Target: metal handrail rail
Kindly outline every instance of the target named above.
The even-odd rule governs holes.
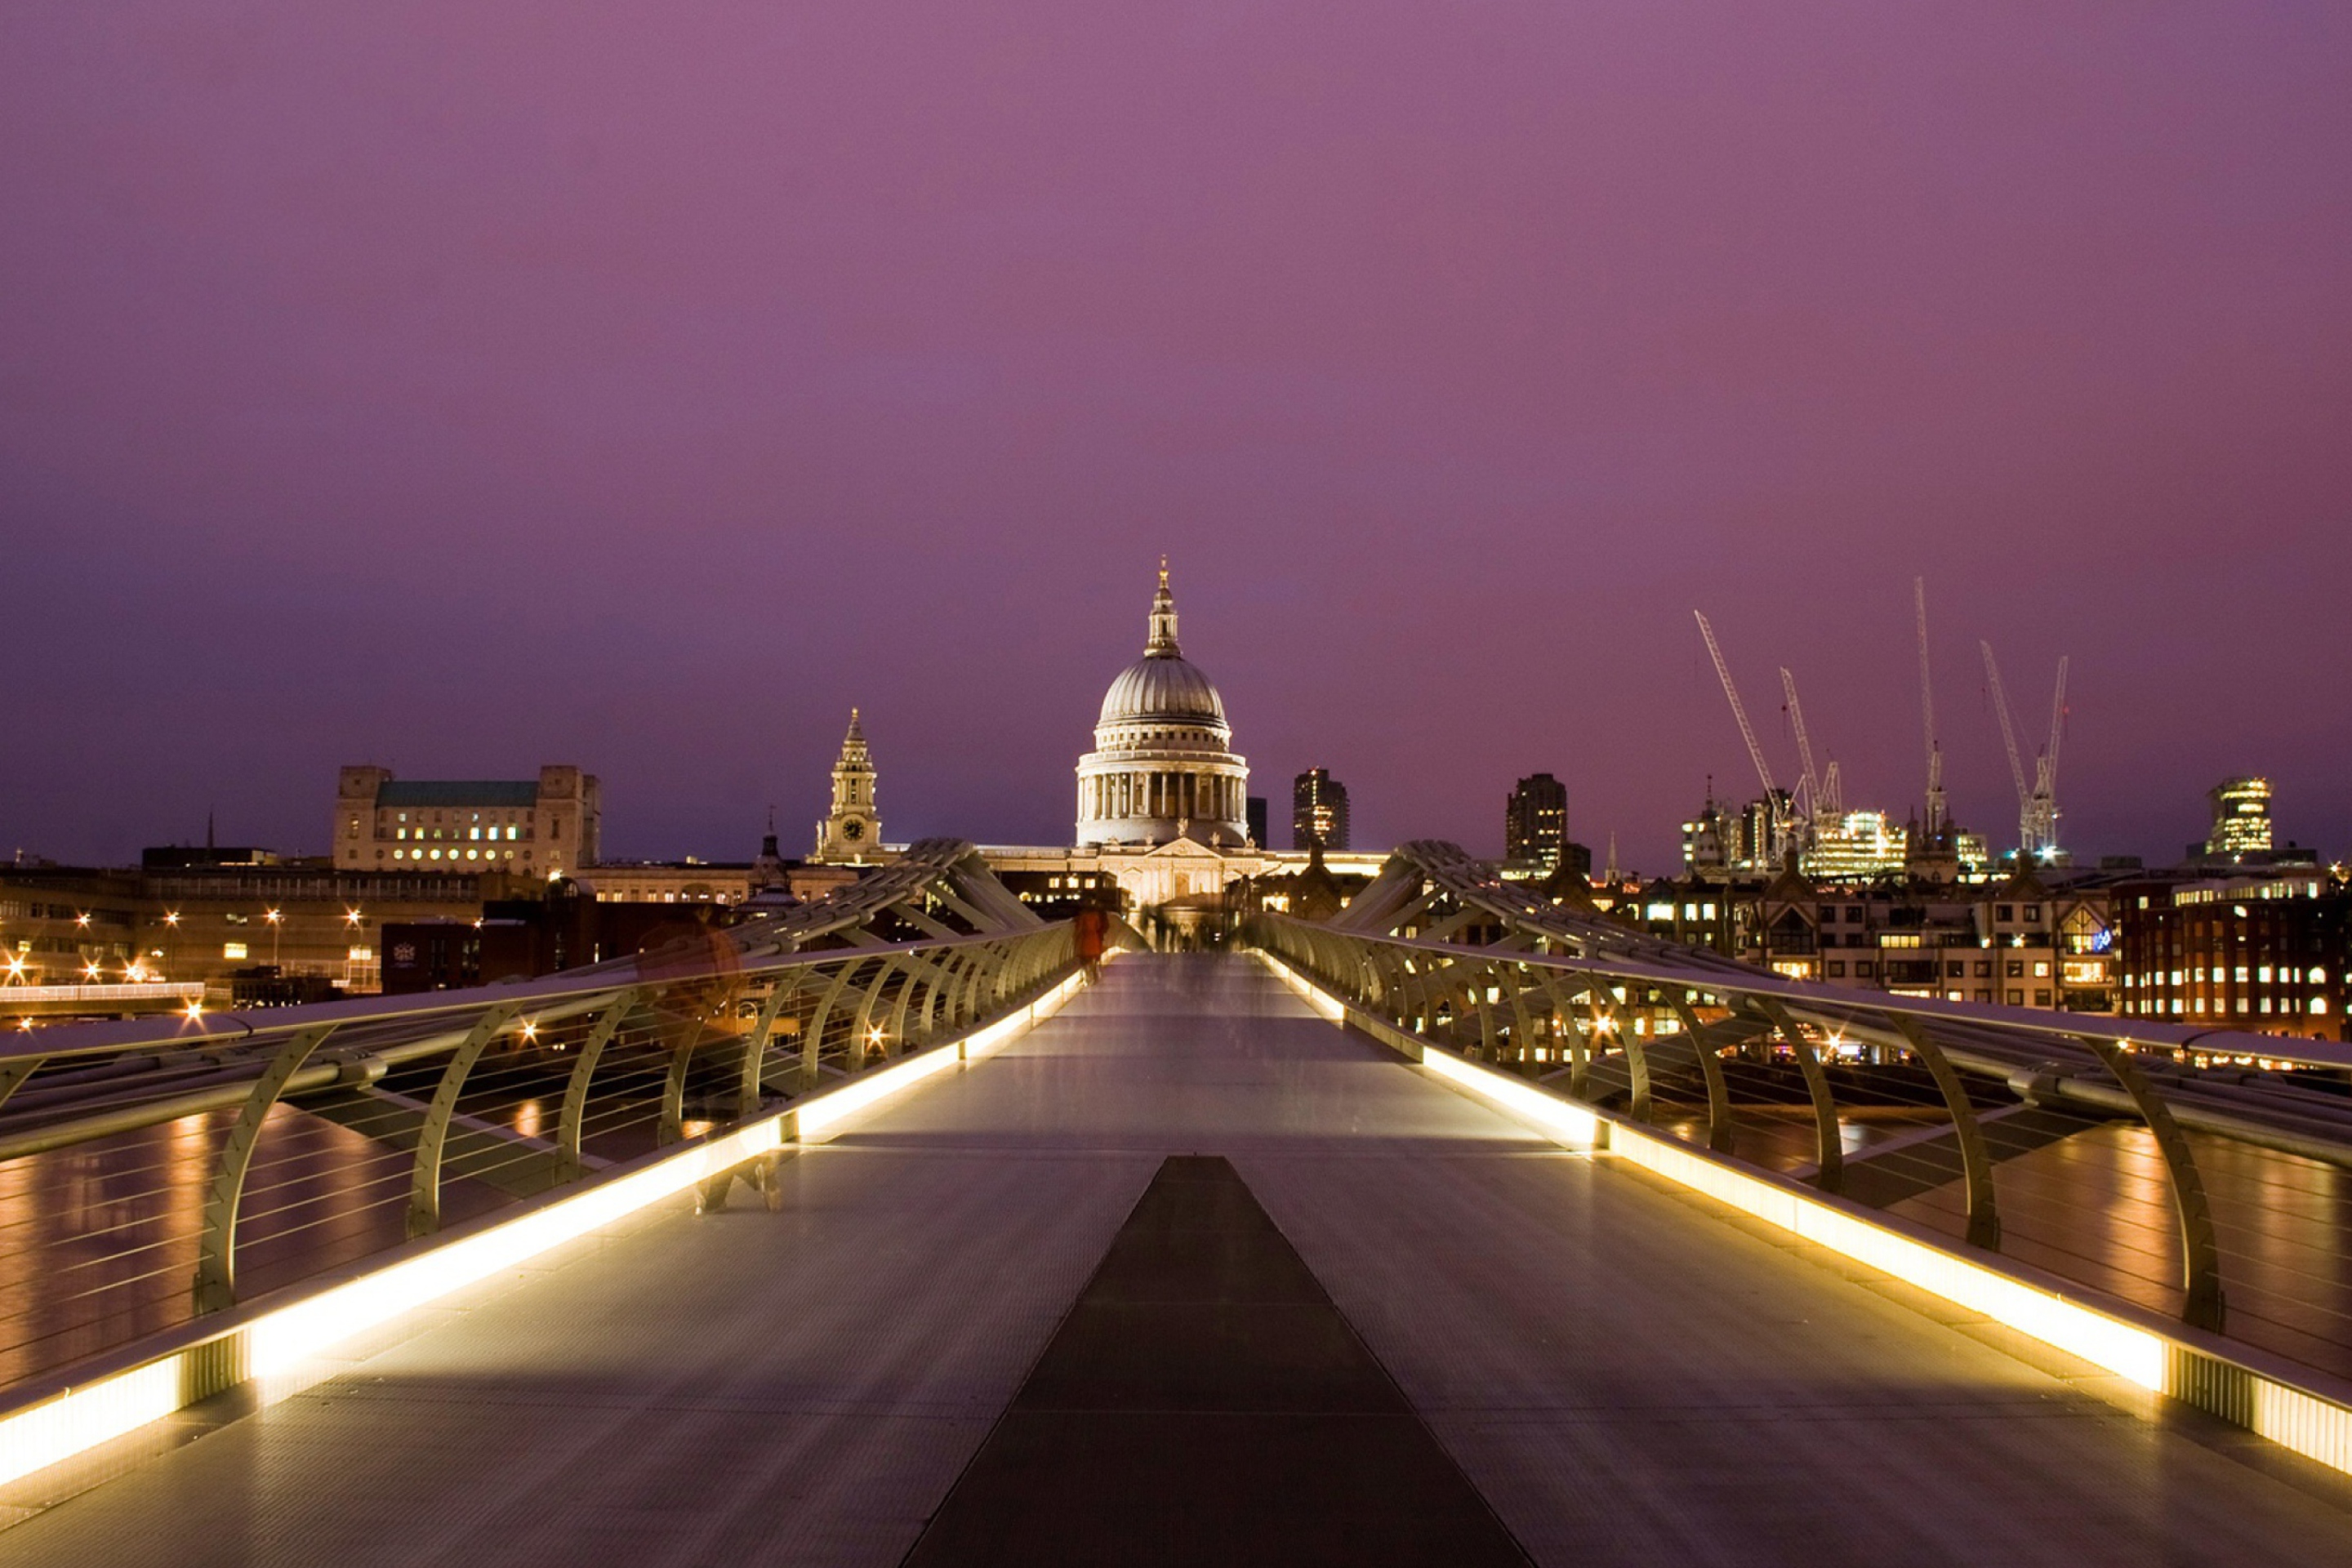
[[[1472,904],[1505,923],[1538,936],[1590,944],[1600,951],[1576,954],[1521,955],[1571,960],[1574,967],[1650,986],[1706,988],[1708,976],[1722,978],[1723,986],[1811,1008],[1845,1009],[1964,1026],[1988,1026],[2041,1037],[2071,1050],[2086,1037],[2122,1046],[2261,1058],[2321,1069],[2352,1070],[2352,1044],[2079,1014],[1875,993],[1863,996],[1849,989],[1796,980],[1706,950],[1664,942],[1606,921],[1583,918],[1502,880],[1489,867],[1453,844],[1426,839],[1402,846],[1390,866],[1409,868],[1459,902]],[[1344,912],[1331,929],[1389,942],[1415,941],[1349,925]],[[1436,943],[1444,952],[1460,952],[1459,944]]]
[[[1745,1041],[1777,1038],[1804,1076],[1818,1149],[1810,1181],[1827,1193],[1843,1191],[1843,1127],[1832,1086],[1809,1033],[1886,1047],[1928,1069],[1959,1157],[1970,1244],[1998,1249],[2001,1237],[1990,1156],[1978,1127],[1978,1111],[1956,1068],[2000,1079],[2027,1105],[2043,1096],[2081,1100],[2137,1121],[2151,1135],[2169,1188],[2179,1236],[2184,1321],[2218,1332],[2224,1321],[2221,1245],[2204,1178],[2184,1127],[2352,1166],[2352,1104],[2315,1093],[2292,1107],[2279,1095],[2236,1098],[2153,1054],[2164,1050],[2227,1054],[2210,1034],[1894,995],[1868,997],[1724,962],[1683,970],[1621,952],[1547,952],[1526,943],[1548,935],[1539,925],[1507,921],[1504,942],[1474,945],[1378,930],[1426,918],[1437,931],[1465,929],[1458,914],[1429,914],[1434,898],[1395,879],[1357,928],[1262,913],[1246,924],[1244,936],[1360,1008],[1409,1032],[1444,1027],[1474,1056],[1528,1061],[1530,1040],[1560,1045],[1570,1097],[1587,1098],[1594,1060],[1612,1046],[1623,1055],[1623,1086],[1635,1121],[1652,1121],[1654,1056],[1693,1057],[1706,1098],[1704,1145],[1730,1158],[1732,1114],[1720,1053]],[[1677,1033],[1644,1036],[1615,1008],[1672,1006]],[[2340,1052],[2269,1051],[2269,1037],[2253,1037],[2250,1054],[2336,1067],[2348,1059]],[[1700,1019],[1700,1005],[1727,1010],[1720,1028]],[[1570,1004],[1579,994],[1593,1016],[1590,1031]]]
[[[19,1158],[209,1112],[236,1111],[224,1138],[199,1163],[209,1171],[196,1228],[157,1228],[167,1215],[192,1215],[186,1171],[132,1160],[114,1173],[121,1186],[86,1236],[37,1233],[18,1264],[43,1278],[40,1247],[95,1242],[71,1267],[111,1266],[111,1282],[74,1295],[83,1305],[117,1289],[152,1304],[157,1271],[191,1245],[196,1248],[193,1310],[201,1315],[236,1304],[240,1202],[264,1126],[278,1105],[299,1100],[371,1142],[355,1170],[376,1172],[359,1183],[266,1199],[279,1235],[306,1228],[284,1218],[286,1205],[326,1202],[353,1215],[404,1203],[411,1238],[439,1229],[445,1163],[459,1175],[492,1175],[509,1197],[593,1179],[608,1160],[583,1148],[583,1132],[675,1144],[699,1121],[724,1130],[890,1058],[987,1026],[1066,978],[1077,964],[1072,923],[1044,921],[993,879],[965,841],[939,839],[828,899],[681,945],[530,981],[227,1014],[65,1026],[7,1041],[0,1052],[0,1161]],[[524,1095],[562,1107],[551,1138],[482,1121]],[[374,1089],[389,1073],[439,1060],[437,1086]],[[389,1194],[385,1165],[410,1165],[401,1196]],[[599,1059],[626,1040],[625,1061],[599,1079]]]

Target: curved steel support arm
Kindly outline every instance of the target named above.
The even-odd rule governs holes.
[[[2086,1035],[2078,1037],[2095,1053],[2131,1099],[2152,1134],[2168,1173],[2181,1237],[2185,1298],[2183,1320],[2192,1326],[2219,1333],[2223,1329],[2225,1306],[2214,1224],[2200,1172],[2189,1146],[2168,1104],[2132,1059],[2132,1052],[2115,1042]]]
[[[644,1001],[647,994],[642,988],[622,992],[606,1006],[589,1034],[569,1076],[559,1121],[557,1164],[559,1182],[574,1179],[584,1173],[582,1147],[586,1103],[593,1076],[602,1056],[630,1012]]]
[[[288,1083],[336,1027],[332,1024],[301,1030],[288,1038],[256,1082],[224,1145],[204,1205],[198,1267],[194,1281],[194,1309],[200,1313],[223,1310],[234,1305],[236,1232],[243,1186],[262,1125]]]
[[[853,957],[834,973],[813,1014],[803,1038],[802,1048],[801,1079],[803,1090],[814,1088],[819,1080],[820,1062],[824,1029],[841,994],[855,972],[866,961]]]
[[[1711,1152],[1731,1153],[1735,1142],[1727,1088],[1720,1059],[1706,1040],[1689,990],[1678,988],[1671,991],[1671,1001],[1689,1037],[1705,1084],[1708,1105],[1707,1142]]]
[[[693,1059],[707,1025],[702,1016],[690,1014],[679,1029],[680,1037],[666,1076],[662,1107],[656,1142],[663,1146],[684,1139],[684,1093]]]
[[[1843,1192],[1843,1149],[1834,1102],[1822,1064],[1811,1043],[1806,1039],[1791,1013],[1777,998],[1758,995],[1751,998],[1789,1043],[1806,1082],[1814,1112],[1817,1139],[1817,1171],[1814,1183],[1823,1191],[1834,1194]]]
[[[872,1018],[874,1011],[892,976],[900,967],[898,961],[894,958],[883,962],[869,979],[862,984],[860,1003],[851,1025],[848,1066],[852,1072],[864,1070],[867,1053],[872,1046],[886,1043],[872,1039]]]
[[[422,1126],[412,1176],[412,1193],[406,1217],[406,1234],[413,1239],[437,1230],[440,1220],[440,1167],[448,1130],[467,1079],[491,1040],[520,1010],[520,1003],[506,1003],[490,1005],[457,1049],[443,1074]]]
[[[1579,1099],[1589,1097],[1592,1044],[1568,1004],[1568,992],[1573,988],[1573,976],[1563,976],[1547,981],[1545,987],[1548,1004],[1559,1026],[1559,1037],[1565,1043],[1569,1055],[1569,1093]]]
[[[746,1037],[738,1075],[737,1116],[747,1118],[756,1113],[760,1108],[761,1071],[766,1048],[781,1010],[796,993],[796,986],[791,978],[779,979],[762,1004],[752,1028]]]
[[[1969,1244],[1990,1250],[1999,1250],[2000,1236],[1990,1159],[1972,1104],[1958,1073],[1922,1021],[1906,1014],[1890,1013],[1885,1016],[1927,1066],[1947,1105],[1962,1161],[1967,1203],[1967,1239]]]
[[[1652,1079],[1645,1045],[1622,1015],[1616,1018],[1615,1037],[1625,1053],[1628,1067],[1630,1092],[1629,1110],[1633,1119],[1645,1122],[1653,1121]],[[1596,1042],[1609,1033],[1601,1016],[1601,999],[1607,990],[1598,980],[1589,984],[1585,992],[1588,1008],[1592,1016]]]

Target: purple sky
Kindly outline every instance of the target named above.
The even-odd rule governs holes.
[[[1547,768],[1570,782],[1571,832],[1659,870],[1708,773],[1735,791],[1753,781],[1689,616],[1710,611],[1780,770],[1794,772],[1774,671],[1787,663],[1853,802],[1907,808],[1922,786],[1909,582],[1927,576],[1948,775],[1960,818],[2010,842],[2016,814],[1974,647],[1990,637],[2034,736],[2059,654],[2074,656],[2063,837],[2079,850],[2170,855],[2203,830],[2202,790],[2230,771],[2269,772],[2285,831],[2337,855],[2352,848],[2352,15],[2342,5],[1787,4],[853,4],[16,0],[0,14],[0,541],[9,724],[0,756],[0,848],[110,860],[219,819],[225,838],[319,851],[337,763],[381,760],[413,776],[513,775],[574,760],[604,776],[609,853],[748,856],[768,803],[803,849],[849,704],[866,708],[888,835],[1061,841],[1101,688],[1139,649],[1155,554],[1172,555],[1187,651],[1216,679],[1278,822],[1293,772],[1324,763],[1352,787],[1360,843],[1444,835],[1492,853],[1511,778]]]

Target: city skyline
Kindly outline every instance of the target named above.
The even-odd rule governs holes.
[[[319,855],[328,852],[324,831],[316,824],[315,781],[295,778],[290,809],[272,803],[257,810],[234,795],[197,805],[197,831],[178,827],[176,818],[142,829],[134,824],[120,847],[83,856],[54,853],[36,837],[22,834],[5,848],[68,864],[131,864],[143,847],[200,842],[217,836],[221,842],[251,844],[289,855]],[[1714,800],[1729,808],[1759,794],[1752,768],[1742,765],[1738,733],[1710,674],[1701,697],[1712,695],[1716,712],[1693,714],[1693,723],[1703,728],[1711,715],[1730,738],[1724,771],[1705,776],[1690,805],[1666,813],[1667,819],[1642,820],[1629,826],[1596,822],[1580,802],[1594,794],[1582,773],[1570,770],[1565,779],[1575,832],[1621,839],[1626,864],[1649,874],[1668,874],[1680,868],[1679,826],[1712,786]],[[756,822],[728,837],[722,822],[716,841],[677,842],[677,829],[661,826],[664,822],[718,822],[719,814],[711,801],[687,795],[646,801],[647,809],[614,817],[611,860],[657,859],[691,856],[713,859],[748,859],[760,830]],[[1946,752],[1959,753],[1959,766],[1953,771],[1955,810],[1962,825],[1984,835],[1997,853],[2014,847],[2016,804],[2004,775],[1969,780],[1971,760],[1979,773],[2006,766],[1987,698],[1979,690],[1976,703],[1994,750],[1990,757],[1972,757],[1966,739],[1947,742]],[[2146,845],[2086,842],[2079,826],[2062,828],[2062,843],[2091,862],[2102,855],[2138,855],[2153,865],[2168,863],[2205,836],[2210,826],[2210,793],[2219,781],[2210,781],[2179,799],[2154,802],[2146,817],[2168,816],[2179,822],[2179,843],[2160,841]],[[913,781],[898,777],[887,743],[877,763],[894,816],[918,825],[906,834],[891,833],[893,843],[937,833],[961,834],[982,842],[1052,844],[1068,837],[1066,823],[1061,834],[992,833],[951,819],[955,813],[912,794]],[[1408,837],[1451,837],[1481,854],[1503,854],[1503,832],[1492,823],[1492,799],[1479,799],[1457,813],[1462,831],[1434,833],[1395,821],[1393,811],[1356,809],[1356,820],[1385,824],[1370,834],[1360,826],[1355,836],[1359,846],[1389,847]],[[831,736],[795,736],[790,753],[814,752],[820,759],[808,778],[794,782],[752,808],[761,821],[769,809],[799,815],[824,803],[838,743],[837,723]],[[1750,704],[1781,784],[1792,783],[1797,761],[1784,707],[1768,700]],[[511,767],[474,765],[446,747],[427,750],[425,754],[449,756],[449,763],[436,770],[430,763],[394,771],[417,776],[488,778],[528,775],[539,766],[530,760]],[[2344,843],[2314,837],[2304,824],[2325,816],[2325,812],[2301,812],[2291,795],[2280,822],[2279,844],[2317,849],[2325,859],[2341,859],[2347,852]],[[2060,800],[2068,824],[2118,816],[2095,800],[2084,801],[2081,773],[2070,771],[2070,779],[2062,779]],[[1920,790],[1908,799],[1878,795],[1864,782],[1853,800],[1886,811],[1899,823],[1918,807]],[[1370,763],[1376,788],[1370,798],[1377,799],[1381,776],[1377,742],[1368,741],[1347,749]],[[922,745],[919,737],[893,736],[912,756],[929,761],[935,748]],[[1239,743],[1266,751],[1252,740],[1245,699],[1236,726]],[[1014,816],[1023,820],[1053,815],[1015,800]],[[933,773],[943,782],[943,797],[957,798],[961,784],[950,775]],[[278,817],[284,826],[275,830],[254,826],[257,817]],[[264,785],[250,795],[275,803],[281,792]],[[1262,763],[1252,764],[1255,775],[1272,778],[1274,772]],[[2047,713],[2032,714],[2021,720],[2036,730]],[[2030,771],[2034,739],[2021,737]],[[1953,706],[1948,686],[1941,710],[1948,713]],[[2069,762],[2079,766],[2082,753],[2069,747]],[[886,716],[877,727],[887,735],[892,728]],[[1507,789],[1515,780],[1503,777],[1493,786]],[[2069,740],[2074,740],[2070,701]],[[593,760],[581,764],[598,772]],[[1491,796],[1491,786],[1475,792]],[[501,753],[515,749],[501,742]]]
[[[2027,714],[2074,659],[2063,836],[2082,849],[2166,857],[2203,834],[2202,793],[2242,772],[2274,780],[2282,832],[2336,855],[2352,842],[2337,601],[2352,569],[2352,475],[2339,450],[2352,355],[2352,129],[2332,10],[2142,18],[2084,6],[1965,21],[1817,4],[1691,24],[1653,12],[1374,13],[1337,40],[1307,16],[1106,18],[1078,7],[905,22],[926,44],[886,67],[865,45],[896,13],[806,18],[785,49],[755,8],[599,24],[522,6],[457,69],[345,22],[263,6],[257,49],[222,22],[40,11],[15,37],[0,125],[46,154],[1,166],[0,465],[16,656],[0,811],[6,847],[96,860],[202,831],[317,850],[316,781],[361,758],[419,776],[501,775],[564,755],[609,781],[615,856],[712,853],[752,843],[768,807],[807,816],[849,705],[869,714],[894,831],[1057,840],[1099,670],[1133,657],[1132,586],[1166,551],[1188,584],[1189,636],[1232,696],[1241,745],[1264,780],[1321,763],[1355,784],[1363,842],[1433,834],[1496,848],[1495,793],[1538,768],[1568,782],[1578,833],[1661,868],[1706,784],[1745,799],[1750,773],[1688,618],[1706,610],[1785,768],[1768,692],[1785,663],[1852,801],[1904,814],[1921,795],[1908,585],[1927,577],[1954,812],[2000,844],[2015,811],[1973,657],[1985,637]]]

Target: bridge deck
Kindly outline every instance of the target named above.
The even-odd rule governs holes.
[[[2352,1511],[2335,1480],[2221,1431],[2136,1419],[2085,1391],[2054,1357],[2003,1354],[1996,1331],[1957,1330],[1904,1304],[1901,1288],[1815,1261],[1616,1164],[1567,1154],[1309,1015],[1244,959],[1126,958],[1056,1020],[968,1072],[933,1081],[788,1163],[784,1210],[646,1219],[420,1326],[332,1380],[0,1531],[0,1563],[899,1562],[1013,1398],[1169,1153],[1223,1154],[1474,1486],[1537,1562],[1635,1561],[2341,1563],[2352,1558]],[[1031,1486],[1076,1559],[1247,1562],[1223,1539],[1233,1468],[1171,1466],[1182,1508],[1147,1517],[1127,1493],[1049,1464],[992,1483]],[[1311,1464],[1286,1475],[1300,1510],[1336,1495]],[[1128,1409],[1136,1422],[1181,1423],[1173,1411]]]

